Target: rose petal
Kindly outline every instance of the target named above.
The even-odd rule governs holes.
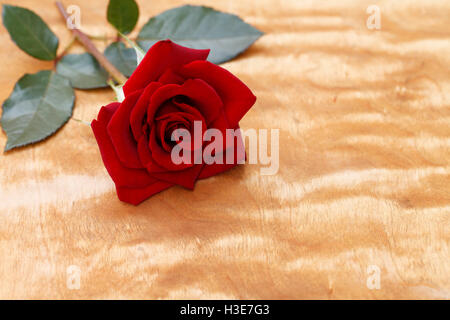
[[[171,135],[172,131],[178,127],[182,127],[187,129],[191,127],[190,121],[183,117],[177,113],[171,113],[173,114],[168,114],[162,117],[157,121],[156,126],[156,132],[157,138],[160,141],[161,145],[166,152],[171,152],[172,147],[173,143],[171,144],[166,141],[171,139]]]
[[[182,124],[183,129],[188,130],[191,136],[191,145],[185,146],[186,150],[192,151],[202,147],[204,142],[202,141],[203,135],[207,128],[206,124],[203,118],[200,114],[196,115],[190,113],[182,112],[178,111],[165,114],[156,118],[156,138],[163,144],[162,136],[160,133],[160,122],[166,122],[169,124]],[[198,128],[200,132],[195,132],[196,128],[196,121],[201,123],[201,127]],[[197,145],[195,144],[196,140],[195,134],[199,134]],[[173,138],[172,137],[172,133],[170,133],[169,139]],[[165,150],[169,152],[172,150]]]
[[[215,90],[209,84],[204,81],[200,79],[194,79],[192,80],[187,80],[182,86],[179,94],[187,97],[192,100],[193,104],[200,112],[208,124],[215,120],[222,110],[223,106],[221,99]]]
[[[168,100],[179,95],[188,97],[192,101],[193,107],[197,108],[208,124],[215,120],[222,110],[223,105],[220,98],[213,88],[204,81],[199,79],[190,79],[182,85],[171,84],[165,85],[155,91],[151,98],[149,107],[147,113],[147,122],[152,123],[156,113],[158,115],[158,109]]]
[[[193,164],[182,163],[180,164],[175,164],[172,160],[170,152],[166,152],[158,143],[156,137],[156,129],[157,128],[153,127],[150,134],[149,141],[149,147],[152,159],[158,166],[164,168],[169,171],[180,171],[193,166]]]
[[[158,111],[164,104],[165,102],[176,95],[178,91],[180,86],[176,84],[168,84],[162,86],[156,90],[150,98],[150,103],[149,101],[148,107],[146,111],[147,115],[147,123],[153,123],[154,118]]]
[[[197,119],[201,119],[206,122],[205,120],[199,111],[199,110],[185,103],[177,101],[176,98],[173,101],[173,102],[178,108],[179,109],[184,112],[189,113],[196,117]]]
[[[144,188],[116,187],[117,194],[120,200],[134,205],[137,205],[148,198],[166,189],[170,188],[173,184],[163,181],[157,181],[152,184]]]
[[[133,135],[136,141],[139,141],[143,133],[142,130],[143,121],[149,105],[152,96],[155,91],[163,85],[158,82],[152,82],[146,87],[140,97],[136,104],[131,113],[130,119],[130,123]]]
[[[184,170],[175,172],[173,171],[169,172],[169,171],[157,173],[158,172],[151,173],[151,175],[160,180],[163,180],[175,184],[182,186],[189,189],[193,189],[196,181],[199,175],[203,168],[204,164],[198,164]]]
[[[153,116],[157,118],[169,113],[174,113],[178,111],[180,111],[179,110],[175,104],[173,104],[170,100],[168,101],[163,102],[157,110],[156,114]],[[150,121],[149,123],[151,123]]]
[[[126,167],[133,168],[144,168],[139,158],[137,150],[137,143],[130,130],[130,118],[131,112],[143,91],[142,89],[126,97],[112,117],[107,127],[107,131],[114,146],[117,154],[120,160]]]
[[[152,158],[152,156],[148,146],[148,139],[146,136],[142,136],[139,141],[138,144],[138,150],[141,161],[146,167],[148,172],[164,172],[168,170],[164,168],[162,168],[156,164]]]
[[[143,136],[139,142],[139,152],[143,159],[146,160],[147,168],[148,172],[154,177],[159,180],[163,180],[175,184],[177,184],[186,188],[193,189],[196,181],[204,165],[200,164],[195,165],[191,164],[183,164],[177,165],[173,164],[169,153],[164,153],[163,155],[166,166],[161,166],[158,162],[153,160],[154,156],[146,146],[145,136]],[[167,166],[168,164],[172,164],[178,171],[168,171]],[[157,155],[158,157],[160,147],[158,147]],[[153,149],[151,150],[155,150],[155,145],[152,145]]]
[[[169,120],[167,119],[160,121],[157,124],[157,130],[156,128],[157,138],[160,140],[161,144],[161,145],[166,152],[170,152],[171,148],[171,147],[167,141],[165,136],[166,134],[166,130],[168,130]]]
[[[226,156],[229,151],[231,147],[228,148],[223,155],[223,164],[219,164],[215,163],[210,165],[206,164],[205,165],[198,178],[199,179],[204,179],[210,177],[228,170],[238,165],[241,161],[245,160],[246,156],[242,138],[240,134],[238,139],[237,137],[233,147],[234,151],[233,150],[234,158],[233,163],[229,164],[226,163]]]
[[[215,121],[210,125],[210,128],[214,128],[220,130],[223,139],[222,141],[222,145],[224,150],[228,149],[231,145],[231,141],[229,141],[230,139],[227,140],[226,130],[232,128],[229,123],[224,111],[222,109],[222,111]]]
[[[98,144],[103,162],[108,172],[113,180],[118,186],[131,187],[146,187],[158,180],[154,178],[144,169],[133,169],[125,167],[120,161],[117,155],[114,147],[110,139],[106,129],[109,122],[113,115],[121,104],[116,102],[101,108],[97,120],[92,121],[91,126]]]
[[[167,70],[159,77],[158,82],[162,83],[163,84],[178,84],[180,85],[184,83],[185,79],[180,75],[173,70],[173,69],[170,68]]]
[[[195,61],[182,67],[178,72],[178,73],[187,78],[198,78],[203,80],[213,87],[222,100],[227,118],[231,126],[233,127],[237,126],[240,120],[254,104],[256,100],[256,98],[247,86],[240,80],[228,71],[214,64],[207,61]]]
[[[160,173],[167,172],[167,169],[159,166],[155,161],[151,160],[151,161],[147,163],[147,171],[152,175],[154,173]]]
[[[198,60],[206,60],[210,50],[200,50],[188,48],[178,45],[169,40],[162,41],[159,41],[150,48],[141,62],[123,87],[125,96],[134,91],[145,88],[150,83],[157,80],[166,70],[170,68],[176,71],[180,67],[185,64]]]

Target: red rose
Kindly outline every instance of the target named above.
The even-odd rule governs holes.
[[[166,39],[157,43],[151,47],[142,61],[123,87],[125,98],[122,103],[115,102],[101,108],[97,120],[93,120],[91,125],[97,141],[104,164],[115,183],[118,196],[120,200],[136,205],[156,193],[175,185],[179,185],[192,189],[197,179],[207,178],[224,171],[236,165],[236,161],[232,164],[223,164],[187,163],[175,164],[171,158],[171,151],[176,142],[169,140],[174,129],[183,128],[191,132],[195,121],[201,122],[202,132],[206,129],[215,128],[221,131],[225,137],[225,130],[238,128],[238,122],[255,102],[256,98],[246,85],[228,71],[206,60],[210,50],[196,50],[180,46]],[[203,142],[200,149],[206,146]],[[236,158],[239,152],[235,150]],[[226,148],[221,152],[228,152]]]

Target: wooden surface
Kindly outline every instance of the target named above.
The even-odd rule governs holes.
[[[182,3],[205,4],[240,16],[266,33],[248,52],[223,66],[241,78],[259,99],[241,123],[242,128],[280,128],[280,169],[276,176],[260,176],[260,165],[245,165],[213,178],[198,182],[193,192],[176,186],[135,207],[117,200],[113,184],[104,167],[91,128],[71,120],[53,137],[42,143],[0,155],[0,298],[229,298],[233,299],[370,298],[450,298],[450,125],[450,2],[424,0],[398,1],[310,1],[294,0],[148,1],[138,0],[140,11],[139,28],[152,16]],[[52,68],[52,63],[38,61],[21,52],[10,40],[6,30],[0,26],[1,51],[0,100],[4,101],[10,94],[17,79],[24,74]],[[64,1],[80,6],[82,29],[91,34],[114,34],[105,17],[107,1]],[[95,117],[100,107],[113,99],[113,91],[105,90],[76,91],[75,117],[89,122]],[[71,39],[52,1],[8,1],[39,13],[61,39],[60,51]],[[381,10],[381,30],[368,30],[366,7],[376,2]],[[367,268],[372,265],[380,269],[380,290],[367,288]],[[67,287],[68,269],[71,265],[79,266],[81,283],[78,290]],[[3,131],[0,135],[0,148],[7,142]],[[76,46],[70,52],[82,52],[82,47]],[[96,41],[100,49],[104,48],[103,41]]]

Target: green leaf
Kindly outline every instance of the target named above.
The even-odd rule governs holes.
[[[108,72],[102,68],[96,59],[89,53],[84,53],[82,54],[69,54],[64,56],[58,63],[56,69],[57,73],[65,77],[70,80],[70,82],[74,88],[83,89],[89,89],[107,87]]]
[[[17,46],[28,54],[36,58],[43,60],[52,60],[56,58],[56,52],[58,47],[59,41],[55,34],[51,31],[43,20],[33,12],[27,9],[15,6],[7,5],[3,5],[2,17],[4,26],[8,31],[12,40],[16,43]]]
[[[114,26],[118,31],[124,34],[127,34],[131,32],[135,26],[137,22],[139,14],[139,10],[137,5],[134,0],[110,0],[108,5],[107,12],[107,18],[108,22]]]
[[[5,151],[32,143],[40,141],[51,135],[63,125],[71,116],[75,98],[73,90],[68,80],[52,71],[47,70],[32,74],[26,74],[17,82],[11,95],[3,104],[3,111],[1,121],[2,126],[8,137]]]
[[[109,61],[123,74],[128,77],[133,73],[137,66],[136,53],[133,48],[128,48],[121,42],[114,42],[105,49],[104,54]]]
[[[140,46],[146,51],[155,43],[160,40],[169,39],[181,45],[197,49],[211,49],[208,60],[215,63],[221,63],[230,60],[245,50],[260,37],[263,33],[246,23],[237,16],[217,11],[209,7],[187,5],[166,11],[161,14],[150,19],[144,26],[140,32],[137,39]]]

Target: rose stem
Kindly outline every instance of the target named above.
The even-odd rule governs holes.
[[[124,84],[127,79],[115,66],[110,63],[102,53],[98,50],[94,44],[87,35],[77,28],[70,29],[74,35],[84,46],[97,60],[111,76],[114,80],[120,84]],[[58,1],[55,3],[61,14],[66,22],[69,17],[62,3]]]

